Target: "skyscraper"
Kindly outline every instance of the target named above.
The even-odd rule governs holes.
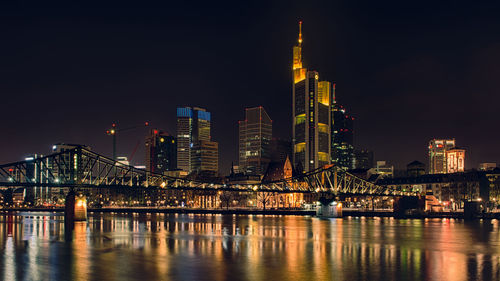
[[[329,82],[323,81],[319,82],[319,74],[315,71],[308,71],[302,64],[302,35],[301,28],[302,22],[299,22],[299,33],[298,44],[293,47],[293,83],[292,87],[293,103],[293,125],[292,129],[293,133],[293,164],[298,172],[306,172],[330,163],[331,123],[330,104],[331,86]]]
[[[147,170],[156,173],[160,173],[162,174],[167,171],[171,171],[177,169],[177,143],[174,136],[172,136],[165,132],[157,129],[153,129],[147,137],[145,142],[146,148],[146,166]]]
[[[177,168],[191,173],[192,172],[200,173],[204,171],[213,172],[214,170],[217,174],[218,168],[218,143],[211,141],[211,114],[202,108],[194,107],[179,107],[177,110]]]
[[[270,144],[272,137],[272,121],[262,106],[258,107],[250,108],[245,109],[245,121],[239,121],[239,169],[249,174],[263,175],[271,159]]]
[[[447,158],[447,151],[455,147],[455,139],[432,139],[429,143],[429,174],[448,173]]]
[[[355,168],[354,165],[353,124],[354,118],[348,115],[344,107],[336,103],[333,98],[332,107],[332,117],[333,121],[332,132],[332,143],[331,157],[334,164],[345,169],[351,169]]]
[[[218,143],[211,141],[202,140],[200,141],[194,142],[191,151],[191,157],[192,161],[191,166],[191,172],[200,175],[207,177],[214,177],[218,175]]]

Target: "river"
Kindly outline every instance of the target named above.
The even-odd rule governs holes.
[[[500,280],[500,246],[499,223],[496,219],[467,222],[456,219],[417,219],[363,218],[323,219],[307,216],[220,215],[194,214],[143,214],[91,213],[87,222],[76,222],[73,232],[65,232],[64,220],[60,213],[2,213],[0,217],[0,280],[288,280]]]

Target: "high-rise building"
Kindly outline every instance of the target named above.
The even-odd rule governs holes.
[[[272,121],[262,106],[258,107],[250,108],[245,109],[245,120],[239,122],[239,167],[244,173],[262,175],[265,171],[270,161],[270,144],[272,137]]]
[[[283,162],[285,162],[287,158],[291,159],[292,155],[292,145],[290,141],[277,138],[273,138],[271,141],[270,147],[271,153],[271,162],[285,163]]]
[[[373,151],[367,150],[362,150],[358,149],[354,151],[354,168],[357,169],[370,169],[374,167],[374,160]]]
[[[162,174],[167,171],[177,170],[177,143],[175,137],[170,135],[164,131],[153,129],[147,137],[145,142],[146,148],[146,169],[151,172],[156,173],[160,173]]]
[[[429,143],[429,174],[433,174],[446,173],[448,172],[447,157],[447,151],[455,147],[455,139],[432,139]]]
[[[346,169],[351,169],[355,168],[354,162],[353,125],[354,118],[348,115],[344,107],[337,104],[333,99],[332,114],[333,123],[332,128],[332,139],[331,143],[332,147],[331,152],[332,163],[339,167]]]
[[[447,173],[451,173],[464,172],[465,170],[465,149],[455,147],[446,151],[447,165]]]
[[[189,173],[193,172],[200,173],[208,169],[209,173],[215,169],[218,170],[218,143],[211,141],[211,114],[202,108],[194,107],[179,107],[177,110],[177,168]],[[216,157],[216,166],[213,162]],[[214,159],[214,153],[217,154]],[[208,161],[206,164],[202,161]]]
[[[213,177],[217,176],[218,172],[218,143],[212,141],[202,140],[193,143],[192,152],[191,160],[192,158],[191,168],[191,172],[201,175],[209,177]]]
[[[330,82],[324,81],[319,82],[319,74],[315,71],[308,71],[302,64],[302,37],[301,28],[302,22],[299,22],[299,35],[298,44],[293,47],[293,83],[292,87],[293,101],[293,125],[292,129],[293,133],[293,164],[298,172],[305,172],[319,168],[331,162],[330,156],[331,142],[330,132],[331,130],[331,116],[330,112],[331,88]]]

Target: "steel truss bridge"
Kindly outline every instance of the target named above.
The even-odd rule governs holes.
[[[0,188],[36,187],[85,189],[90,188],[145,188],[175,190],[194,190],[217,191],[290,193],[324,193],[334,195],[361,195],[384,196],[414,195],[411,193],[380,186],[367,181],[349,173],[335,166],[329,166],[290,178],[257,184],[234,184],[218,182],[208,182],[178,178],[151,172],[126,165],[82,147],[76,147],[72,149],[38,158],[28,158],[24,161],[17,162],[0,165]]]

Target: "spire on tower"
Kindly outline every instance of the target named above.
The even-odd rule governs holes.
[[[299,36],[298,40],[299,46],[301,46],[302,40],[302,34],[301,30],[302,22],[300,19],[299,24]]]

